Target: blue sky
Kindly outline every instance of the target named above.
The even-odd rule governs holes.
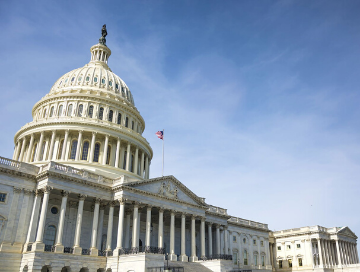
[[[360,28],[360,1],[205,1],[0,1],[1,42],[0,47],[0,117],[0,155],[12,158],[14,133],[31,120],[31,107],[49,91],[53,83],[66,72],[84,65],[90,60],[89,48],[99,40],[102,25],[106,22],[108,30],[107,44],[112,51],[109,63],[110,68],[125,81],[134,95],[136,105],[146,122],[145,136],[155,151],[151,166],[151,177],[161,175],[161,142],[153,133],[165,128],[165,174],[174,176],[209,203],[226,208],[231,215],[267,223],[272,230],[277,230],[318,224],[327,227],[348,225],[356,234],[360,235],[360,223],[358,213],[360,205],[360,128],[360,89]]]

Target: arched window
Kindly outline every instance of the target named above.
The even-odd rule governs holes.
[[[73,105],[71,103],[68,107],[67,116],[71,116],[72,114]]]
[[[80,104],[78,108],[78,116],[81,117],[82,116],[83,108],[83,104]]]
[[[247,250],[244,250],[243,261],[244,259],[244,265],[248,265],[248,257]]]
[[[77,144],[77,140],[74,140],[72,143],[70,156],[71,157],[69,158],[74,160],[76,155]]]
[[[111,147],[112,146],[108,145],[107,153],[106,164],[109,165],[110,163],[111,148]]]
[[[60,105],[58,112],[58,115],[59,117],[62,116],[63,109],[63,105]]]
[[[94,153],[93,162],[99,162],[100,145],[99,143],[98,143],[96,143],[95,146]]]
[[[113,110],[111,110],[109,111],[108,120],[110,122],[112,122],[113,118]]]
[[[121,124],[121,117],[122,117],[120,112],[119,114],[118,112],[117,124]]]
[[[104,109],[102,106],[99,111],[99,119],[102,120],[103,119],[103,115]]]
[[[83,145],[82,154],[81,160],[87,160],[88,157],[89,143],[88,141],[85,141]]]
[[[54,245],[55,241],[56,233],[56,227],[53,225],[51,225],[47,227],[44,237],[44,244],[47,245]]]
[[[91,119],[93,116],[94,111],[94,107],[92,104],[89,108],[89,110],[88,114]]]
[[[54,112],[54,106],[52,106],[50,112],[50,116],[48,117],[52,117]]]
[[[126,117],[125,122],[125,127],[128,127],[128,120],[129,122],[128,117]]]
[[[134,166],[133,168],[134,164],[134,156],[132,153],[131,157],[131,161],[129,162],[131,162],[130,167],[130,171],[133,172],[134,172]]]
[[[132,130],[134,130],[134,121],[132,121]]]
[[[257,266],[258,266],[258,255],[256,254],[254,254],[254,265]]]
[[[44,140],[41,147],[41,151],[39,160],[42,161],[44,158],[44,152],[46,144],[46,143]]]
[[[36,157],[37,148],[37,144],[35,144],[33,152],[33,155],[31,161],[34,162]]]
[[[46,113],[47,115],[47,109],[45,109],[43,114],[43,118],[46,118],[47,117]]]
[[[61,159],[63,147],[64,141],[64,139],[62,139],[59,143],[58,151],[57,158],[59,161]]]
[[[126,169],[126,165],[127,155],[127,151],[124,152],[123,165],[123,169]]]

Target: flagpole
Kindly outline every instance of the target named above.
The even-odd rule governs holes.
[[[163,151],[162,149],[163,153],[163,155],[162,153],[163,157],[162,160],[163,158],[162,165],[162,176],[164,176],[164,128],[163,131]]]

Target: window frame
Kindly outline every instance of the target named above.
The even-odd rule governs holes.
[[[69,157],[70,160],[75,160],[76,158],[76,154],[78,142],[77,139],[73,139],[71,143],[71,144],[70,148],[71,146]]]
[[[99,109],[98,119],[101,120],[103,120],[104,110],[103,106],[102,108],[101,106]]]
[[[8,192],[0,191],[0,198],[1,200],[1,195],[4,195],[4,201],[0,201],[0,204],[6,205],[8,200]]]
[[[91,162],[95,162],[99,163],[100,155],[101,144],[98,142],[96,143],[95,144],[94,148],[93,161]],[[97,147],[98,145],[98,149]]]
[[[87,140],[86,139],[83,143],[81,156],[81,160],[88,161],[88,157],[89,153],[90,142]],[[84,150],[86,147],[86,143],[87,145],[86,155],[84,154]],[[84,156],[86,156],[85,160],[84,157]]]

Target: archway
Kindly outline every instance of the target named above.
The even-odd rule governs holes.
[[[41,272],[51,272],[52,271],[50,266],[45,265],[45,266],[42,267]]]
[[[86,267],[82,267],[84,268],[81,268],[79,272],[89,272],[89,269]]]
[[[63,267],[61,271],[62,272],[71,272],[71,269],[68,267]]]

